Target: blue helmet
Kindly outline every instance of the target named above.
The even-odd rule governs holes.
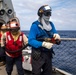
[[[39,14],[37,15],[41,17],[43,13],[45,16],[50,15],[51,17],[51,11],[52,11],[51,7],[47,5],[44,5],[40,7],[37,14]],[[49,12],[47,14],[44,12]]]

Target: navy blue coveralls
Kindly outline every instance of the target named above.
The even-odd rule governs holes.
[[[41,25],[40,22],[36,21],[32,24],[30,31],[28,40],[30,45],[32,46],[32,55],[31,53],[32,59],[32,75],[51,75],[52,73],[52,47],[51,49],[47,49],[43,47],[42,46],[43,41],[39,41],[38,38],[52,38],[52,34],[57,33],[57,32],[52,22],[50,22],[50,24],[52,28],[49,32],[50,34],[49,36],[45,30],[40,28],[39,25]]]
[[[13,65],[16,64],[18,72],[18,75],[24,75],[24,72],[22,66],[22,55],[19,56],[14,58],[10,57],[6,55],[6,61],[7,59],[6,64],[7,62],[6,66],[6,70],[8,75],[11,75],[13,69]],[[10,62],[11,62],[11,63],[10,64]]]

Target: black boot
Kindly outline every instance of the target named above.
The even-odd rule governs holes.
[[[11,75],[11,73],[7,73],[7,75]]]

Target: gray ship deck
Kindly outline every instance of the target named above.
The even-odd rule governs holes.
[[[5,64],[4,66],[0,66],[0,75],[6,75],[5,66],[6,68]],[[13,69],[12,75],[18,75],[17,72],[15,65]],[[53,75],[65,75],[63,74],[62,74],[56,71],[57,72],[53,72]],[[25,75],[31,75],[31,72],[29,71],[25,71]]]

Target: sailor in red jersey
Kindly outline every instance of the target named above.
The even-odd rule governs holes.
[[[3,25],[0,25],[0,66],[2,61],[1,56],[1,35],[2,37],[1,30],[1,26]]]
[[[1,44],[1,38],[2,34],[1,36],[1,30],[0,33],[0,42]],[[0,45],[0,46],[1,46],[2,45]]]
[[[1,44],[1,39],[3,34],[7,31],[7,27],[6,24],[2,24],[0,28],[0,66],[4,65],[6,60],[5,59],[5,51],[2,49]]]
[[[6,24],[2,24],[0,27],[0,44],[1,44],[1,38],[3,34],[7,31],[7,27]],[[1,45],[0,45],[0,46],[1,46]]]
[[[5,36],[6,40],[5,46],[6,50],[6,69],[7,75],[11,75],[13,68],[14,63],[15,63],[17,68],[18,74],[19,75],[24,75],[23,69],[22,66],[22,51],[20,49],[29,42],[28,41],[28,40],[25,34],[20,31],[20,24],[17,18],[14,18],[9,21],[9,25],[10,31],[6,32],[4,36],[3,34],[3,39]],[[1,45],[2,46],[4,46],[3,42]],[[18,52],[18,50],[19,50],[19,51]]]

